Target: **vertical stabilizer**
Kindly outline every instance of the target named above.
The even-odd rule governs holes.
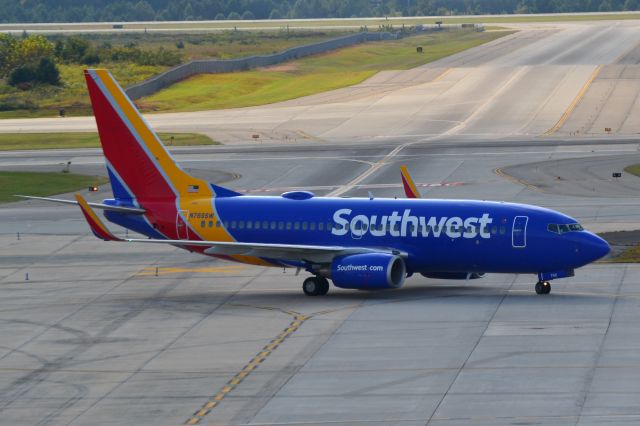
[[[400,165],[403,187],[407,198],[421,198],[421,195],[411,177],[405,165]]]
[[[108,71],[100,70],[85,70],[85,76],[103,150],[105,156],[114,194],[117,198],[150,199],[170,200],[183,196],[213,196],[212,190],[208,183],[187,174],[174,161],[157,136],[119,85]]]

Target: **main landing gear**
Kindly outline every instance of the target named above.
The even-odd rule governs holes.
[[[329,289],[329,283],[327,279],[323,277],[317,276],[305,278],[302,288],[306,296],[322,296],[327,294]]]
[[[551,290],[551,286],[549,282],[550,281],[538,281],[535,286],[535,289],[536,293],[540,295],[545,294],[549,294]]]

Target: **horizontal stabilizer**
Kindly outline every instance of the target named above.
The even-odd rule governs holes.
[[[92,231],[97,237],[106,241],[123,241],[119,238],[114,236],[108,229],[80,194],[76,194],[75,197],[80,208]]]
[[[126,214],[141,214],[145,213],[145,210],[140,208],[130,207],[115,206],[106,204],[99,203],[87,202],[87,205],[93,208],[112,211],[121,213]],[[78,201],[43,197],[32,196],[18,195],[14,196],[27,199],[32,199],[59,203],[63,204],[67,204],[78,205]]]

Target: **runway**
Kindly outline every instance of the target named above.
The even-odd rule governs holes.
[[[92,236],[77,209],[29,201],[4,205],[0,210],[0,402],[2,421],[11,424],[119,424],[304,425],[314,424],[489,425],[524,424],[565,425],[635,424],[640,422],[640,266],[598,263],[577,271],[576,277],[554,281],[551,296],[535,295],[532,276],[488,274],[484,279],[463,282],[410,278],[403,289],[368,293],[332,288],[327,297],[304,297],[300,287],[304,274],[216,261],[169,247],[149,247],[101,242]],[[320,195],[401,197],[399,164],[407,165],[424,197],[491,199],[536,204],[574,215],[586,228],[599,232],[640,229],[640,179],[627,174],[616,180],[611,174],[640,161],[640,143],[634,139],[634,120],[601,135],[595,125],[576,136],[582,102],[588,102],[606,67],[640,41],[640,27],[618,23],[611,28],[578,26],[532,28],[508,40],[444,60],[441,73],[430,67],[377,77],[384,83],[347,89],[276,105],[232,111],[151,116],[152,123],[212,132],[229,139],[229,146],[173,148],[173,157],[189,172],[245,193],[273,195],[292,189],[309,189]],[[59,170],[70,160],[72,172],[105,174],[103,159],[99,150],[57,150],[33,152],[0,152],[0,170]],[[29,128],[48,132],[62,121],[46,119],[32,121]],[[634,108],[611,101],[602,103],[601,115],[620,107],[632,117]],[[91,120],[64,119],[65,130],[79,130]],[[241,136],[259,130],[265,142],[249,145]],[[2,120],[0,130],[27,128],[21,120]],[[110,197],[109,188],[100,188],[94,199]],[[607,84],[627,84],[615,78]]]

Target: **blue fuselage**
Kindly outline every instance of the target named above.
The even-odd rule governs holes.
[[[190,211],[190,232],[200,235],[209,228],[222,227],[238,242],[356,247],[392,249],[404,254],[408,273],[453,272],[538,273],[572,270],[598,259],[609,252],[609,245],[596,235],[582,229],[573,218],[552,210],[529,205],[496,202],[461,200],[335,198],[311,197],[304,199],[256,196],[233,196],[212,199],[214,217],[204,216],[200,219],[197,211]],[[142,232],[156,238],[158,233],[142,223],[133,224],[133,217],[110,212],[107,216],[111,221]],[[156,218],[158,228],[175,226],[175,218]]]

